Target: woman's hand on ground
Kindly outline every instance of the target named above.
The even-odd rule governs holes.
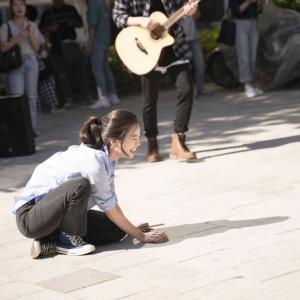
[[[150,231],[152,232],[144,233],[144,237],[142,241],[140,242],[149,243],[163,243],[169,241],[168,237],[164,232]]]

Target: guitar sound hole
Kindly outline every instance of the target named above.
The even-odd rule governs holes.
[[[161,25],[159,25],[151,31],[151,37],[155,40],[156,40],[160,39],[165,31],[165,28]]]

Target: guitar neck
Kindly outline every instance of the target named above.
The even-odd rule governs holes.
[[[184,16],[184,6],[183,6],[179,9],[169,17],[167,21],[163,24],[161,25],[167,30],[175,23]],[[190,0],[189,3],[194,3],[196,4],[200,2],[202,0]]]

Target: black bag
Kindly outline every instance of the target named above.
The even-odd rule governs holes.
[[[0,52],[0,73],[4,73],[9,72],[21,66],[23,62],[22,59],[20,46],[16,45],[4,52]],[[9,23],[7,23],[8,37],[7,41],[9,41],[12,36],[12,35]]]
[[[38,59],[39,65],[39,81],[41,81],[49,78],[49,76],[53,75],[53,70],[52,61],[50,57],[48,56],[49,57],[40,58]]]
[[[224,44],[228,46],[233,46],[235,43],[236,29],[236,25],[234,21],[233,21],[230,4],[230,1],[228,1],[228,5],[225,13],[222,19],[220,33],[218,38],[218,42]]]
[[[224,44],[228,46],[232,46],[235,44],[236,28],[236,24],[231,20],[226,19],[222,20],[220,33],[218,38],[218,42]]]

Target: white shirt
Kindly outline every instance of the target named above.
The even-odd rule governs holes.
[[[21,49],[21,54],[22,56],[31,55],[35,55],[35,52],[32,47],[29,40],[29,37],[25,39],[18,43]],[[15,24],[11,19],[8,23],[9,23],[11,31],[12,37],[19,35],[22,29]],[[7,23],[2,25],[1,32],[1,42],[7,42],[8,38],[8,30]],[[31,29],[36,38],[39,40],[41,34],[36,24],[34,23],[29,21]]]
[[[110,161],[106,146],[104,151],[91,148],[83,144],[71,146],[65,151],[56,153],[42,163],[38,165],[35,169],[22,194],[16,197],[13,209],[14,214],[18,208],[33,199],[37,202],[42,201],[42,197],[68,180],[81,176],[87,178],[90,182],[92,190],[91,195],[88,201],[88,210],[96,204],[103,212],[115,206],[117,201],[117,197],[115,193],[114,182],[114,172],[117,161]]]

